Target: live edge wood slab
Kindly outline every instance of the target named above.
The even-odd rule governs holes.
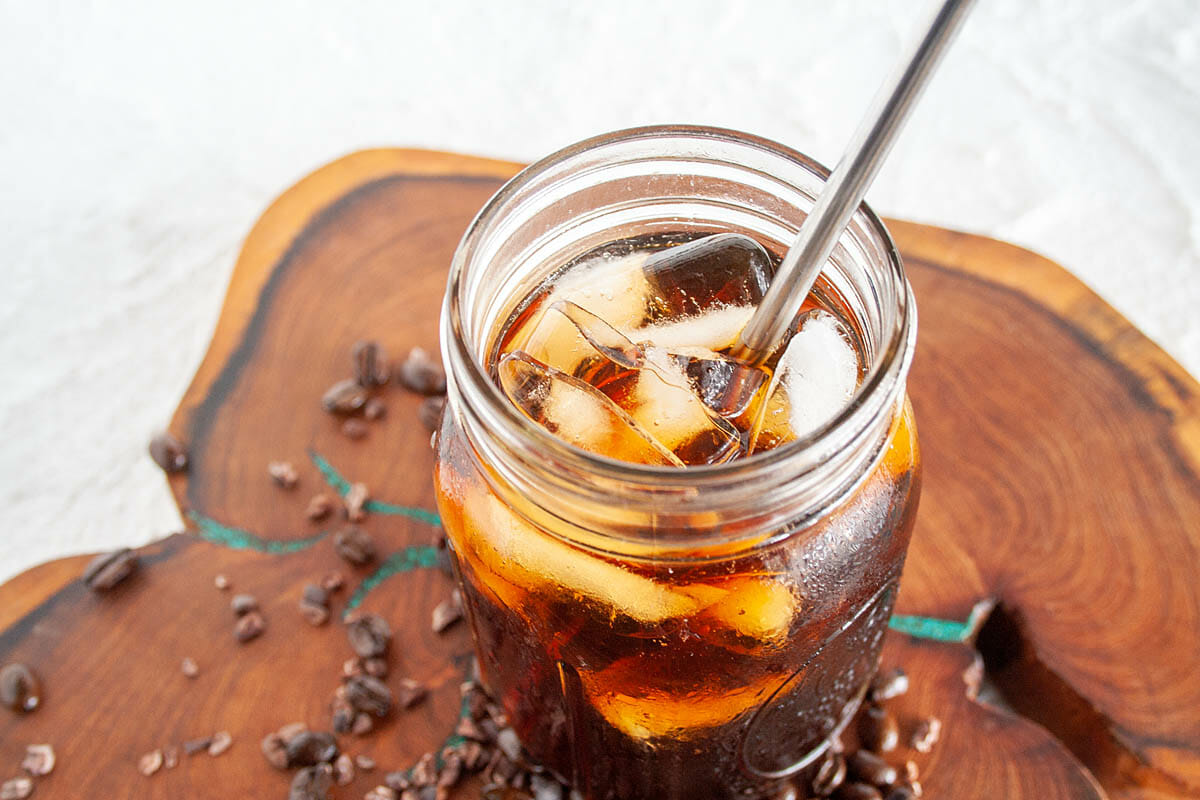
[[[353,799],[448,737],[459,711],[458,686],[471,645],[462,624],[439,637],[429,630],[430,611],[451,592],[450,580],[428,565],[436,537],[428,433],[416,421],[417,399],[397,390],[387,394],[388,414],[363,441],[349,441],[316,403],[326,386],[349,373],[348,351],[355,339],[378,338],[394,356],[416,345],[435,351],[437,315],[450,256],[469,219],[520,165],[425,151],[377,150],[355,153],[315,172],[280,197],[254,226],[240,254],[213,342],[169,427],[191,450],[191,471],[168,480],[189,529],[142,548],[142,571],[107,595],[92,594],[78,579],[86,558],[69,558],[37,567],[0,587],[0,663],[27,662],[45,682],[43,707],[25,716],[0,709],[0,781],[16,774],[26,744],[48,742],[58,750],[58,767],[35,786],[37,798],[284,798],[287,782],[258,752],[262,735],[293,720],[328,729],[328,703],[349,650],[338,617],[352,604],[385,614],[397,628],[393,676],[414,676],[434,688],[427,704],[393,716],[366,738],[342,737],[343,749],[372,756],[381,767],[334,794]],[[909,385],[918,418],[925,459],[925,489],[885,663],[905,666],[914,688],[893,705],[905,730],[926,715],[941,717],[945,735],[930,755],[914,754],[928,798],[1171,798],[1200,797],[1200,386],[1172,360],[1063,269],[1037,255],[997,241],[893,220],[920,309],[919,345]],[[304,584],[339,566],[328,534],[337,524],[307,522],[303,508],[312,493],[345,489],[343,481],[364,481],[374,501],[365,525],[383,546],[382,562],[352,573],[326,628],[310,628],[295,607]],[[220,730],[233,733],[234,746],[220,757],[193,756],[146,779],[135,768],[141,753]],[[261,600],[269,628],[261,638],[240,646],[233,640],[229,597],[212,586],[218,572]],[[291,460],[301,471],[300,487],[283,492],[265,474],[270,460]],[[186,679],[178,667],[185,655],[199,662],[200,676]],[[967,624],[925,625],[920,617]],[[477,782],[456,796],[477,796]]]

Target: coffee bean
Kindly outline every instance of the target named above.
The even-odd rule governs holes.
[[[330,616],[330,612],[327,607],[314,605],[303,601],[298,605],[302,615],[309,624],[315,627],[319,627],[327,622]]]
[[[348,525],[336,532],[334,539],[334,547],[336,554],[349,563],[358,566],[362,566],[370,563],[375,560],[377,552],[373,538],[364,530],[356,525]]]
[[[399,681],[396,694],[398,706],[406,710],[411,709],[422,702],[428,696],[428,691],[422,683],[410,678],[404,678]]]
[[[881,793],[873,786],[861,783],[849,783],[842,786],[838,791],[836,796],[837,800],[883,800]]]
[[[168,473],[176,473],[186,471],[189,461],[188,454],[184,446],[167,432],[161,432],[153,437],[149,444],[149,452],[152,458],[161,469]]]
[[[324,606],[328,606],[329,602],[328,591],[323,587],[317,584],[309,583],[304,586],[302,593],[302,600],[313,605]]]
[[[0,704],[15,711],[30,712],[37,708],[41,701],[41,690],[40,683],[34,673],[25,665],[18,663],[11,663],[0,669]]]
[[[390,689],[380,680],[368,675],[360,675],[347,679],[345,685],[347,702],[357,710],[379,717],[386,717],[392,706],[393,698]]]
[[[888,764],[879,756],[867,750],[860,750],[848,756],[847,767],[849,775],[858,781],[879,786],[885,786],[895,783],[898,776],[896,768]]]
[[[172,769],[177,766],[179,757],[179,747],[172,745],[163,748],[164,764],[164,768],[168,769]]]
[[[332,765],[335,784],[339,786],[344,786],[353,782],[355,775],[355,769],[354,762],[348,754],[343,753],[336,758]]]
[[[376,421],[386,416],[387,406],[380,398],[370,398],[365,405],[363,413],[365,418],[372,421]]]
[[[234,596],[231,600],[231,609],[236,617],[240,617],[244,616],[252,611],[258,610],[259,606],[257,599],[253,595],[242,593]]]
[[[318,521],[327,517],[333,509],[334,505],[332,500],[326,494],[316,494],[310,500],[306,509],[305,514],[308,519],[312,521]]]
[[[101,554],[92,559],[84,571],[82,578],[85,584],[94,591],[101,592],[111,589],[126,579],[136,571],[139,563],[138,555],[129,548],[122,548],[111,552]]]
[[[909,685],[909,680],[904,670],[898,667],[878,672],[873,679],[868,690],[868,699],[873,702],[882,702],[902,695],[908,691]]]
[[[909,786],[902,784],[892,789],[886,796],[885,800],[914,800],[918,797]]]
[[[181,662],[181,670],[184,675],[189,678],[196,678],[199,674],[199,668],[197,663],[190,657],[184,657]]]
[[[294,776],[289,789],[288,800],[328,800],[330,790],[333,784],[332,769],[327,763],[303,768]]]
[[[369,428],[366,422],[358,418],[351,417],[344,420],[341,426],[341,431],[343,435],[352,440],[359,440],[365,438],[369,432]]]
[[[23,800],[31,796],[34,787],[32,780],[26,777],[15,777],[0,784],[0,800]]]
[[[437,787],[450,788],[455,786],[461,779],[463,771],[463,766],[461,756],[452,751],[448,751],[443,757],[443,765],[436,781]]]
[[[326,592],[331,594],[342,589],[344,585],[345,579],[341,572],[332,571],[321,577],[320,585]]]
[[[299,480],[299,476],[295,468],[290,462],[280,461],[271,461],[267,467],[268,473],[275,483],[282,488],[290,490],[296,486]]]
[[[162,767],[164,758],[161,750],[156,749],[140,757],[137,767],[139,772],[144,776],[148,777],[154,774]]]
[[[315,626],[323,625],[329,619],[329,603],[328,592],[321,586],[312,583],[305,585],[299,604],[299,608],[302,614],[309,623]]]
[[[477,771],[485,765],[490,757],[486,747],[478,741],[468,741],[461,745],[464,766],[469,770],[473,772]]]
[[[359,754],[354,757],[354,763],[359,770],[365,772],[373,770],[377,765],[374,759],[364,754]]]
[[[361,522],[365,517],[365,505],[369,496],[369,491],[364,483],[352,483],[343,499],[346,517],[352,522]]]
[[[446,398],[443,396],[426,397],[418,408],[418,419],[424,427],[431,431],[436,431],[439,427],[446,403]]]
[[[533,795],[535,800],[563,800],[566,792],[565,787],[556,780],[544,773],[539,773],[531,775],[528,788]]]
[[[198,753],[207,751],[213,740],[212,736],[184,741],[183,746],[184,752],[188,755],[194,755]]]
[[[338,756],[339,750],[336,740],[331,733],[306,730],[298,733],[284,743],[287,764],[288,768],[311,766],[321,763],[330,762]]]
[[[379,343],[373,340],[357,341],[352,347],[351,354],[354,378],[359,385],[369,388],[386,385],[390,377],[390,368],[383,349]]]
[[[515,762],[520,759],[521,749],[521,743],[515,731],[510,728],[505,728],[499,732],[496,738],[496,745],[509,759]]]
[[[911,760],[905,761],[904,770],[904,779],[910,783],[919,780],[919,768],[915,761]]]
[[[390,628],[386,620],[379,615],[367,613],[350,620],[347,624],[347,634],[351,647],[360,658],[382,657],[386,654],[392,637]]]
[[[899,731],[895,718],[880,706],[868,705],[864,710],[858,724],[859,739],[863,747],[876,752],[889,752],[895,749],[899,742]]]
[[[463,618],[463,612],[460,599],[451,599],[442,602],[435,608],[432,614],[432,630],[436,633],[442,633]]]
[[[258,611],[250,611],[238,619],[234,628],[234,635],[236,640],[242,644],[260,636],[265,630],[266,625],[264,617]]]
[[[397,381],[405,388],[419,394],[431,396],[444,394],[446,390],[446,379],[440,363],[432,359],[426,351],[417,347],[412,349],[397,370]]]
[[[398,792],[386,786],[381,785],[373,788],[366,793],[363,800],[399,800],[399,796]]]
[[[324,409],[331,413],[346,415],[352,414],[362,409],[366,402],[368,396],[366,390],[353,379],[348,379],[337,382],[328,389],[322,397],[321,402]]]
[[[430,786],[436,783],[438,775],[437,764],[437,758],[435,754],[431,752],[427,752],[421,756],[417,763],[413,768],[410,776],[413,783],[418,786]]]
[[[845,779],[847,770],[846,761],[841,753],[827,752],[822,761],[812,782],[812,793],[821,797],[827,797],[840,787]]]
[[[219,590],[224,591],[229,589],[231,585],[226,575],[218,574],[214,578],[214,586]]]
[[[939,718],[932,717],[919,722],[910,739],[910,746],[919,752],[924,753],[929,753],[940,737],[942,724]]]
[[[52,746],[48,744],[34,744],[26,746],[26,752],[21,767],[32,776],[41,777],[49,774],[53,771],[56,761],[56,755]]]
[[[372,717],[367,712],[359,712],[355,714],[351,728],[351,732],[358,736],[365,736],[373,730],[374,724]]]
[[[271,766],[279,770],[286,770],[289,766],[288,762],[287,749],[284,739],[277,733],[269,733],[261,741],[260,748],[264,757]]]
[[[387,773],[384,777],[384,781],[387,786],[398,793],[410,788],[412,784],[407,771],[395,771]]]
[[[335,697],[331,704],[331,724],[332,728],[335,733],[346,733],[351,731],[356,717],[357,712],[353,709],[345,699],[341,697]]]
[[[212,736],[207,751],[208,755],[214,757],[221,755],[231,747],[233,741],[231,734],[227,731],[219,731]]]

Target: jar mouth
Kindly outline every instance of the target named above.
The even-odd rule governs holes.
[[[689,490],[726,485],[783,468],[794,475],[821,464],[840,446],[828,447],[833,439],[843,442],[859,438],[885,410],[905,377],[915,344],[916,308],[898,250],[880,218],[863,202],[853,216],[870,234],[884,256],[891,278],[896,282],[898,307],[890,329],[882,332],[875,358],[847,404],[832,418],[805,435],[773,449],[723,463],[682,468],[626,462],[578,448],[561,439],[520,413],[490,377],[485,354],[472,337],[488,335],[488,331],[473,331],[463,313],[468,285],[464,280],[475,244],[513,202],[549,171],[590,151],[630,142],[687,138],[718,141],[759,150],[800,167],[824,183],[831,171],[806,155],[771,140],[728,129],[681,124],[630,128],[592,137],[550,154],[525,168],[498,190],[471,222],[453,258],[441,318],[441,343],[453,407],[468,395],[481,424],[510,448],[528,457],[606,482],[631,484],[650,490]]]

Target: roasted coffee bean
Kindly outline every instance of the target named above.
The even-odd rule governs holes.
[[[460,601],[456,597],[442,602],[432,611],[432,630],[439,634],[445,631],[463,618],[463,612]]]
[[[356,719],[357,713],[344,698],[335,698],[332,705],[332,720],[331,724],[335,733],[347,733],[352,731]]]
[[[318,521],[327,517],[332,511],[334,506],[333,502],[327,495],[318,493],[310,499],[304,515],[311,521]]]
[[[258,611],[250,611],[239,618],[235,624],[234,631],[235,638],[239,643],[244,643],[254,639],[261,635],[265,630],[266,625],[264,617]]]
[[[383,349],[379,343],[373,340],[357,341],[352,347],[351,356],[355,381],[360,385],[368,388],[386,385],[390,377],[390,368]]]
[[[420,682],[410,678],[403,678],[398,683],[396,697],[398,705],[405,710],[410,709],[421,703],[428,694],[428,690]]]
[[[11,663],[0,669],[0,704],[15,711],[30,712],[37,708],[41,701],[41,692],[40,683],[34,673],[25,665],[18,663]]]
[[[56,755],[52,746],[48,744],[35,744],[26,746],[26,752],[21,767],[32,776],[41,777],[49,774],[53,771],[56,761]]]
[[[410,775],[412,783],[418,786],[430,786],[435,784],[438,776],[437,763],[437,758],[435,754],[430,751],[422,755],[412,770]]]
[[[148,777],[159,771],[163,764],[164,760],[162,750],[156,749],[141,756],[137,765],[138,771],[144,776]]]
[[[240,617],[244,616],[250,612],[258,609],[259,605],[257,599],[252,595],[243,593],[235,595],[231,600],[231,609],[236,617]]]
[[[382,679],[386,678],[389,672],[389,668],[386,659],[378,657],[374,658],[364,659],[361,662],[361,671],[366,674],[376,678]]]
[[[282,488],[290,490],[296,486],[299,480],[299,476],[295,468],[290,462],[278,461],[271,461],[267,467],[268,473],[275,483]]]
[[[367,792],[364,796],[364,800],[399,800],[399,793],[387,786],[382,785],[375,787]]]
[[[466,769],[472,772],[476,772],[484,766],[490,757],[486,747],[478,741],[467,741],[461,745],[463,762]]]
[[[196,678],[199,674],[199,668],[197,662],[189,657],[184,657],[181,662],[181,670],[184,675],[189,678]]]
[[[369,675],[360,675],[347,679],[345,685],[347,701],[357,710],[379,717],[385,717],[391,709],[393,700],[391,691],[383,682]]]
[[[355,773],[354,762],[348,754],[343,753],[336,758],[332,764],[334,781],[337,786],[344,786],[349,784],[354,781]]]
[[[23,800],[31,796],[34,787],[31,779],[26,777],[17,777],[3,782],[0,786],[0,800]]]
[[[443,756],[442,760],[443,764],[436,782],[436,786],[449,788],[456,785],[462,777],[463,767],[461,756],[452,751],[448,751]]]
[[[214,586],[219,590],[224,591],[229,589],[231,585],[226,575],[218,574],[214,578]]]
[[[339,591],[343,588],[345,579],[341,572],[332,571],[321,577],[320,586],[329,594]]]
[[[213,735],[207,749],[208,755],[214,757],[219,756],[225,752],[231,747],[233,739],[231,734],[227,731],[219,731]]]
[[[535,800],[563,800],[565,793],[565,789],[558,781],[543,773],[531,775],[528,788]]]
[[[333,783],[332,769],[327,763],[303,768],[294,776],[289,789],[288,800],[328,800]]]
[[[911,736],[910,743],[911,747],[919,752],[924,753],[929,753],[940,737],[942,724],[939,718],[932,717],[921,721],[918,725]]]
[[[418,347],[412,349],[397,371],[397,381],[405,388],[422,395],[441,395],[446,393],[446,379],[440,363],[432,359],[424,349]]]
[[[858,781],[879,786],[886,786],[896,782],[898,775],[896,768],[890,765],[872,751],[860,750],[849,756],[847,760],[847,769],[850,776]]]
[[[312,605],[302,601],[299,606],[301,612],[307,622],[315,627],[321,626],[327,622],[331,613],[328,608],[323,606]]]
[[[873,679],[868,690],[868,699],[873,702],[882,702],[905,694],[909,687],[909,680],[904,670],[898,667],[878,672]]]
[[[409,788],[412,784],[407,771],[394,771],[386,774],[384,778],[385,784],[397,792],[403,791]]]
[[[918,797],[909,786],[902,784],[893,788],[886,796],[885,800],[914,800]]]
[[[376,421],[386,416],[387,406],[380,398],[370,398],[365,405],[363,413],[365,418],[372,421]]]
[[[184,751],[188,756],[207,751],[213,740],[212,736],[184,741],[183,746]]]
[[[899,742],[899,730],[895,718],[884,709],[878,706],[870,705],[865,707],[858,724],[858,731],[860,742],[864,748],[877,752],[889,752],[895,749]]]
[[[323,587],[317,584],[310,583],[305,585],[302,591],[302,601],[313,605],[322,606],[328,606],[329,602],[328,591]]]
[[[129,548],[122,548],[111,552],[101,554],[92,559],[86,568],[82,577],[85,584],[91,589],[98,592],[110,590],[135,572],[139,563],[138,555]]]
[[[915,761],[911,760],[905,761],[904,770],[904,779],[909,782],[913,782],[919,780],[919,768]]]
[[[373,770],[377,765],[374,759],[364,754],[359,754],[354,757],[354,762],[357,768],[362,771],[365,772]]]
[[[308,730],[307,724],[300,722],[294,722],[280,727],[276,732],[281,738],[285,745],[298,735]]]
[[[352,483],[343,500],[347,519],[353,522],[360,522],[366,517],[365,506],[369,496],[369,491],[364,483]]]
[[[260,748],[264,757],[271,766],[279,770],[285,770],[289,767],[287,749],[284,739],[277,732],[267,734],[260,743]]]
[[[838,791],[836,795],[837,800],[883,800],[882,795],[878,789],[873,786],[862,783],[849,783],[842,786]]]
[[[328,389],[322,397],[321,403],[325,410],[332,413],[345,415],[352,414],[363,408],[368,397],[367,391],[353,379],[347,379],[336,383]]]
[[[172,745],[167,747],[163,748],[164,768],[168,769],[172,769],[177,766],[179,757],[179,747]]]
[[[331,761],[339,755],[339,748],[333,735],[327,732],[306,731],[297,734],[284,744],[288,768],[308,766]]]
[[[168,473],[174,473],[186,471],[189,461],[188,454],[185,447],[177,440],[168,433],[163,432],[154,436],[149,443],[149,452],[152,458],[161,469]]]
[[[323,625],[329,618],[328,594],[324,588],[315,584],[307,584],[304,588],[299,604],[299,608],[302,614],[309,623],[315,626]]]
[[[842,785],[845,780],[847,769],[846,760],[841,753],[830,752],[825,755],[811,785],[813,794],[822,797],[829,796]]]
[[[496,745],[504,754],[508,759],[514,762],[519,761],[521,753],[521,743],[515,731],[510,728],[505,728],[496,735]]]
[[[347,634],[351,647],[360,658],[382,657],[387,653],[392,634],[387,621],[379,615],[367,613],[355,618],[347,623]]]
[[[431,431],[436,431],[439,427],[446,403],[446,398],[442,396],[425,397],[418,408],[418,419],[425,428]]]
[[[344,420],[341,426],[341,431],[343,435],[352,440],[359,440],[365,438],[369,432],[369,428],[366,422],[359,418],[351,417]]]

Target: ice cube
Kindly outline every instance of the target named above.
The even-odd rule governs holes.
[[[598,603],[615,618],[621,616],[649,625],[657,625],[668,619],[688,617],[699,609],[701,601],[682,589],[636,573],[579,549],[533,526],[489,491],[479,490],[470,493],[465,500],[465,516],[474,530],[468,543],[483,566],[481,571],[499,576],[508,584],[551,595],[566,595]]]
[[[757,445],[760,448],[807,435],[832,419],[847,405],[857,386],[859,371],[858,359],[847,335],[835,316],[823,310],[810,311],[799,328],[789,341],[777,365],[764,412]]]
[[[584,450],[622,460],[647,464],[684,466],[683,462],[669,449],[647,434],[639,423],[602,393],[585,382],[536,360],[521,351],[504,357],[497,367],[499,382],[512,403],[531,419],[562,439]]]
[[[642,266],[649,289],[647,316],[651,323],[683,319],[721,306],[756,306],[766,292],[774,271],[772,260],[764,248],[748,236],[724,232],[654,252]]]
[[[554,287],[547,301],[548,306],[564,300],[588,309],[619,330],[629,330],[643,325],[646,319],[646,304],[652,290],[642,267],[650,256],[646,250],[621,254],[601,254],[577,264],[555,279]]]
[[[704,609],[697,624],[710,623],[717,629],[716,633],[726,631],[755,640],[757,644],[774,644],[785,640],[799,607],[798,598],[781,578],[768,575],[730,577],[717,587],[727,591],[724,596]]]

